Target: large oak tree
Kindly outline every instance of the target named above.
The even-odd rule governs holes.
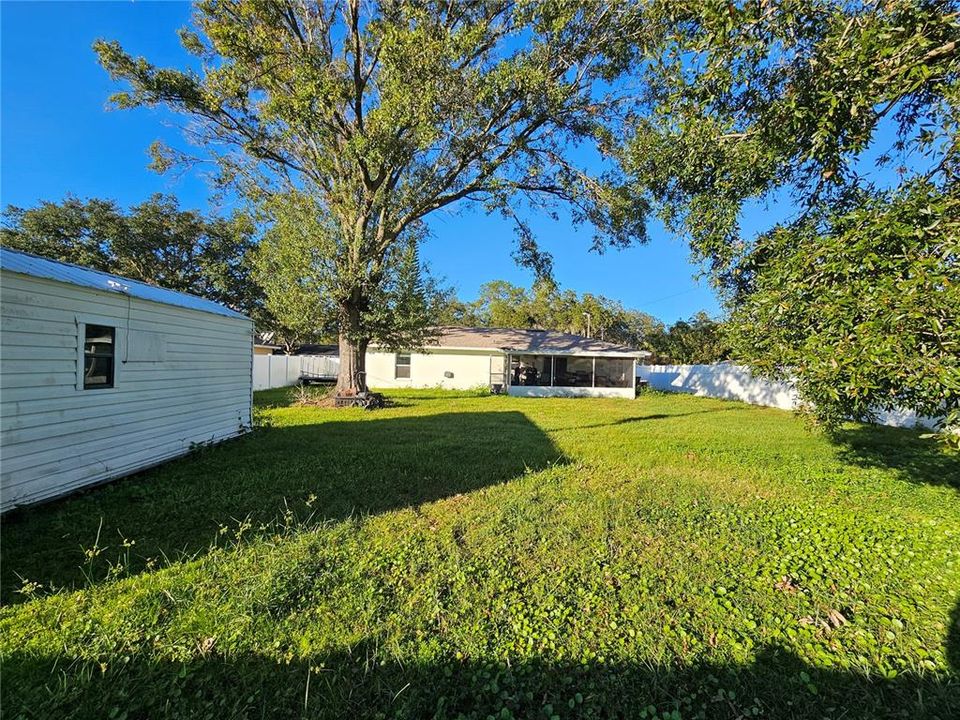
[[[94,46],[105,69],[128,87],[111,98],[118,108],[162,105],[190,119],[185,128],[194,145],[193,150],[156,148],[157,165],[191,161],[199,156],[217,163],[217,180],[281,214],[310,207],[317,225],[334,230],[321,240],[335,280],[326,290],[338,316],[341,357],[340,390],[356,389],[367,344],[381,341],[365,318],[378,310],[372,305],[392,270],[391,254],[429,214],[470,202],[517,219],[517,259],[539,271],[549,270],[550,257],[541,251],[517,212],[518,202],[566,204],[576,222],[589,222],[597,228],[596,246],[627,244],[645,238],[642,213],[634,212],[615,178],[592,175],[571,161],[570,146],[609,138],[607,128],[616,125],[620,106],[607,81],[610,68],[603,53],[620,42],[622,11],[618,2],[555,0],[206,0],[197,4],[192,28],[181,31],[183,46],[199,59],[194,68],[159,68],[126,52],[117,42],[100,41]]]
[[[731,2],[652,0],[638,5],[631,32],[643,94],[622,161],[664,222],[689,239],[695,254],[706,263],[731,312],[729,327],[737,356],[769,375],[792,379],[818,419],[834,427],[846,418],[869,419],[880,409],[905,408],[960,424],[960,37],[960,9],[954,0],[806,0]],[[764,229],[747,233],[740,223],[746,213]],[[776,222],[762,223],[766,208],[775,212]]]

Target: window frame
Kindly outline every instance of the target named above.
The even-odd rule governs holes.
[[[411,380],[412,357],[412,353],[394,353],[394,380]],[[406,376],[400,374],[400,368],[406,368]],[[400,361],[401,356],[407,358],[407,363],[401,363]]]
[[[84,393],[94,392],[98,394],[108,394],[118,392],[121,380],[124,335],[119,319],[110,317],[89,315],[77,315],[75,319],[77,331],[76,391]],[[101,326],[113,329],[113,372],[112,385],[85,386],[85,366],[86,354],[85,350],[87,326],[92,325]]]

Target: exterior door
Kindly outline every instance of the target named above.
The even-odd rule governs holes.
[[[492,392],[497,393],[506,392],[507,385],[506,362],[506,357],[503,355],[492,355],[490,358],[490,387]]]

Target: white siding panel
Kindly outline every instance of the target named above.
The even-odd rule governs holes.
[[[170,398],[163,396],[153,399],[144,399],[134,407],[119,398],[120,402],[98,407],[82,406],[70,409],[64,408],[57,408],[43,412],[33,412],[11,415],[4,424],[4,431],[9,434],[4,437],[5,443],[17,431],[33,428],[50,426],[55,424],[62,426],[62,435],[74,432],[70,424],[63,422],[67,417],[73,423],[89,423],[104,419],[108,422],[122,421],[125,415],[131,417],[147,415],[156,416],[163,412],[174,412],[181,408],[194,411],[199,403],[206,408],[212,407],[219,398],[217,394],[202,395],[198,393],[184,396],[178,401],[172,402]]]
[[[34,400],[58,398],[64,396],[64,391],[52,386],[39,386],[35,388],[13,388],[3,391],[0,395],[6,403],[17,402],[22,404],[30,403]],[[176,384],[169,378],[163,377],[147,381],[143,380],[136,381],[136,391],[151,390],[171,390],[178,389],[184,393],[190,393],[195,391],[197,387],[197,381],[193,378],[179,378]],[[236,381],[212,381],[203,383],[205,387],[218,387],[221,391],[228,385],[237,385]],[[108,390],[97,390],[97,395],[106,397],[113,393]],[[129,391],[131,384],[127,383]]]
[[[73,364],[76,360],[76,348],[74,344],[68,345],[40,345],[35,343],[19,346],[6,344],[1,347],[3,360],[9,361],[26,360],[32,363],[38,360],[65,361]]]
[[[75,387],[77,379],[76,371],[64,372],[49,371],[45,369],[35,371],[26,375],[13,372],[9,373],[0,371],[3,392],[20,388],[30,388],[38,386],[70,386]],[[41,367],[45,364],[37,362],[37,366]]]
[[[23,443],[35,447],[46,439],[59,447],[63,442],[88,447],[100,442],[116,445],[116,438],[110,430],[120,425],[124,428],[124,441],[139,430],[156,431],[158,421],[163,421],[167,424],[180,422],[184,418],[192,420],[196,414],[197,404],[189,401],[173,403],[168,402],[162,406],[149,410],[124,404],[120,412],[100,413],[81,418],[71,416],[69,421],[52,424],[37,425],[21,429],[4,428],[3,443],[5,451],[13,451],[13,446]],[[219,410],[228,408],[237,416],[235,402],[222,403],[204,405],[204,413],[209,416]],[[5,459],[4,465],[14,461]]]
[[[73,323],[64,323],[62,328],[58,330],[53,334],[44,335],[33,330],[26,332],[18,329],[15,324],[3,318],[3,332],[10,331],[9,343],[7,337],[3,337],[3,345],[0,351],[6,357],[8,353],[21,351],[25,348],[34,353],[60,349],[77,350],[77,338],[72,335],[63,335],[63,333],[73,333]]]
[[[2,398],[5,402],[0,403],[0,416],[22,418],[37,414],[56,412],[70,412],[85,409],[91,409],[96,412],[114,412],[117,405],[129,405],[127,396],[107,393],[102,394],[101,399],[96,405],[91,405],[83,394],[78,393],[73,397],[64,398],[60,392],[57,397],[22,401],[14,401],[4,392]],[[230,389],[241,390],[245,385],[245,380],[233,381],[195,385],[184,383],[183,388],[191,388],[191,392],[181,394],[185,401],[200,404],[209,403]],[[170,402],[170,390],[166,386],[158,390],[141,390],[138,396],[138,406],[150,401]]]
[[[76,339],[70,334],[75,328],[75,320],[72,316],[69,320],[58,322],[4,316],[0,319],[4,333],[10,333],[10,345],[17,345],[34,340],[23,335],[36,335],[41,336],[35,340],[39,346],[53,346],[61,342]]]
[[[65,286],[64,293],[25,293],[17,292],[15,283],[5,283],[4,291],[5,303],[2,313],[4,317],[23,320],[28,319],[43,323],[59,324],[72,322],[76,313],[91,312],[106,316],[132,320],[131,328],[174,333],[188,338],[192,336],[204,339],[210,337],[228,339],[233,337],[232,329],[239,324],[249,324],[249,320],[227,317],[220,324],[207,313],[169,306],[159,306],[149,302],[112,293],[99,292]],[[34,306],[23,306],[25,302],[38,303]],[[35,282],[49,282],[30,278],[23,278]],[[4,278],[12,277],[5,272]]]
[[[13,506],[35,501],[36,496],[46,494],[50,485],[55,485],[58,489],[57,496],[62,495],[89,485],[100,483],[115,477],[121,477],[156,465],[183,455],[190,451],[190,447],[177,440],[169,442],[154,442],[128,447],[121,458],[108,466],[110,476],[105,477],[102,464],[87,465],[80,467],[74,467],[59,473],[47,475],[41,479],[27,480],[9,489],[9,505]],[[212,429],[219,442],[242,434],[227,426]]]
[[[35,374],[37,362],[41,353],[30,359],[19,359],[12,357],[7,353],[3,353],[3,362],[0,366],[0,374]],[[69,358],[46,358],[44,364],[53,373],[65,373],[72,376],[75,382],[76,362],[76,352],[74,351]]]
[[[188,452],[194,444],[220,441],[240,434],[251,425],[252,326],[249,320],[214,314],[3,271],[0,298],[2,329],[0,336],[0,444],[0,510],[61,495],[86,485],[120,477]],[[77,390],[77,376],[80,351],[78,325],[84,321],[107,322],[117,328],[116,386],[108,390]],[[138,343],[132,352],[124,353],[127,342]]]
[[[176,442],[187,451],[191,445],[214,441],[217,437],[207,434],[211,424],[218,429],[239,432],[241,427],[235,409],[227,411],[220,408],[197,421],[186,416],[161,418],[165,421],[162,429],[141,426],[133,428],[131,432],[124,432],[122,444],[118,444],[116,437],[108,437],[95,442],[87,438],[74,440],[71,435],[60,441],[53,439],[44,443],[38,442],[30,444],[31,449],[38,448],[33,454],[18,457],[10,461],[10,468],[4,462],[3,474],[9,478],[8,486],[15,487],[21,480],[46,477],[49,469],[54,468],[58,472],[74,465],[72,457],[61,452],[53,453],[50,449],[82,451],[102,465],[118,459],[124,459],[130,452],[142,446],[149,447],[162,442]],[[61,458],[56,460],[50,460],[53,455]]]

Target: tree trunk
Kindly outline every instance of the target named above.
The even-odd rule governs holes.
[[[365,370],[365,360],[366,342],[353,340],[345,333],[341,331],[339,338],[339,356],[340,360],[336,390],[336,394],[354,394],[366,389]]]
[[[365,355],[369,340],[356,338],[360,327],[360,310],[355,306],[348,306],[343,308],[340,314],[341,324],[339,335],[339,367],[337,384],[335,390],[337,394],[344,394],[351,395],[367,389],[365,374]]]

